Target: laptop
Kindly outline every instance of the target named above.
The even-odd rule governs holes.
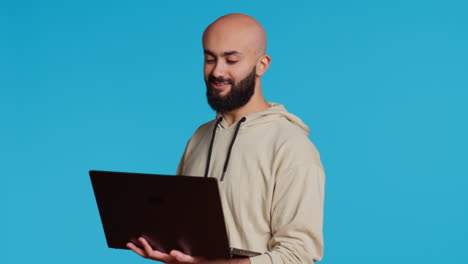
[[[125,243],[130,242],[142,247],[138,240],[140,236],[144,237],[155,250],[167,253],[174,249],[178,250],[192,256],[204,257],[208,259],[227,259],[235,257],[249,257],[259,255],[260,253],[230,247],[227,234],[218,187],[217,179],[187,176],[176,176],[91,170],[89,172],[107,243],[109,248],[128,249]]]

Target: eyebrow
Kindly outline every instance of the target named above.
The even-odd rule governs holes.
[[[232,55],[241,55],[243,54],[237,51],[233,50],[231,51],[227,51],[222,53],[222,57],[226,57]],[[215,53],[209,50],[204,49],[204,54],[214,56],[212,57],[216,57]]]

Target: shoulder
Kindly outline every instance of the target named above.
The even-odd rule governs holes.
[[[186,147],[186,153],[190,153],[194,147],[199,146],[202,141],[208,139],[206,138],[211,138],[211,136],[216,120],[212,120],[203,124],[197,128],[189,140]]]
[[[307,133],[301,128],[292,123],[288,120],[284,118],[279,119],[273,124],[275,133],[278,140],[278,144],[276,150],[276,157],[282,161],[289,161],[285,163],[303,164],[301,165],[309,164],[307,165],[314,164],[320,167],[322,167],[318,150],[310,139]]]
[[[213,129],[216,122],[216,120],[212,120],[210,121],[205,123],[198,127],[194,133],[191,138],[191,141],[197,141],[204,137],[208,134],[211,134]]]

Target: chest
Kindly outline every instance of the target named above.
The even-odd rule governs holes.
[[[223,207],[229,208],[229,213],[265,218],[269,217],[270,208],[275,182],[275,145],[271,141],[264,137],[254,137],[239,133],[228,158],[228,153],[231,142],[232,135],[229,133],[219,133],[216,136],[213,146],[210,161],[208,177],[218,178],[218,180]],[[194,145],[187,156],[184,163],[183,174],[193,176],[203,176],[206,168],[210,141],[211,137],[205,137]],[[223,181],[220,181],[227,159],[228,163]]]

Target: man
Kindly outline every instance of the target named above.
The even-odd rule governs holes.
[[[299,118],[287,112],[283,106],[275,103],[267,103],[262,94],[261,77],[268,69],[271,59],[266,53],[266,35],[261,25],[253,18],[242,14],[229,14],[218,19],[207,27],[203,35],[203,45],[205,57],[204,70],[208,102],[217,113],[216,119],[199,127],[188,143],[178,168],[178,174],[183,175],[214,177],[218,179],[222,203],[230,245],[229,246],[264,253],[258,256],[240,259],[209,261],[174,250],[167,254],[152,249],[144,239],[139,239],[145,248],[139,248],[129,242],[128,247],[143,257],[167,263],[242,263],[246,264],[293,263],[312,263],[320,260],[323,254],[322,222],[323,216],[324,184],[325,178],[318,152],[308,138],[309,129]]]

